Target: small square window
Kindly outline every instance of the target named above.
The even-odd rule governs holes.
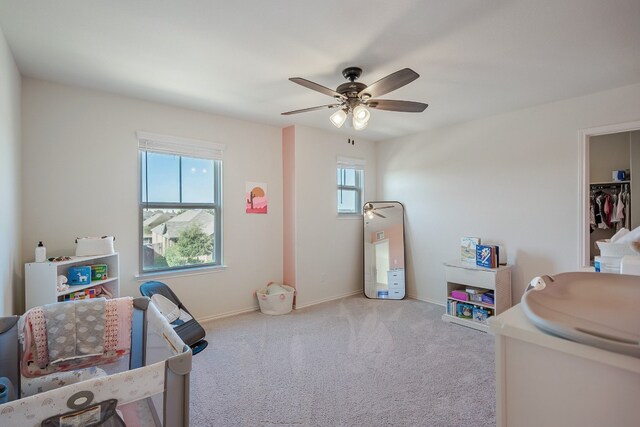
[[[363,202],[363,179],[364,171],[360,169],[346,168],[337,167],[337,206],[338,214],[361,214]]]

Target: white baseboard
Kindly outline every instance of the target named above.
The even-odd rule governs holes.
[[[259,310],[259,306],[254,307],[246,308],[214,315],[210,316],[206,316],[201,318],[195,318],[200,323],[204,323],[216,320],[241,314],[255,311]]]
[[[407,297],[421,301],[430,303],[445,307],[444,306],[446,305],[441,301],[437,301],[429,299],[421,298],[420,298],[415,295],[411,294],[407,294]]]
[[[335,296],[330,297],[319,300],[313,301],[313,302],[302,305],[297,305],[293,308],[297,309],[300,309],[331,301],[351,296],[355,295],[360,294],[363,292],[360,288],[359,290],[349,292]]]
[[[260,307],[256,306],[254,307],[246,308],[209,316],[202,317],[195,319],[200,323],[204,323],[249,312],[258,311]],[[300,309],[309,307],[323,303],[359,294],[363,292],[361,289],[348,292],[342,294],[318,300],[302,305],[298,305],[294,306],[294,309]],[[445,307],[445,304],[440,301],[436,301],[428,299],[420,298],[412,294],[407,294],[407,298],[415,299]]]

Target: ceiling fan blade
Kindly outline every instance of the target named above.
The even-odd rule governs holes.
[[[335,98],[338,99],[347,99],[347,97],[333,90],[321,85],[305,79],[298,77],[288,79],[291,81],[305,87],[316,91]]]
[[[330,105],[325,105],[321,106],[313,107],[302,109],[285,112],[281,113],[281,115],[289,115],[301,113],[318,110],[325,109],[329,109],[336,108],[342,106],[342,104],[328,104]]]
[[[419,74],[409,68],[405,68],[389,75],[381,79],[370,85],[358,93],[359,97],[366,94],[371,98],[381,96],[399,88],[413,81],[419,77]]]
[[[383,209],[396,207],[394,206],[388,205],[390,206],[384,206],[372,208],[375,210],[378,209]]]
[[[368,107],[380,110],[392,111],[405,112],[423,112],[428,106],[428,104],[418,102],[408,101],[395,100],[377,99],[370,99],[366,104]]]
[[[381,214],[374,211],[373,210],[373,214],[374,214],[382,218],[387,218],[387,217]]]

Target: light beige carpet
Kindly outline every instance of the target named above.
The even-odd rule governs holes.
[[[218,320],[205,325],[209,347],[194,358],[191,379],[191,426],[197,426],[462,426],[495,426],[495,397],[494,338],[490,335],[460,326],[442,322],[443,307],[415,300],[372,300],[357,296],[322,304],[279,316],[270,316],[255,312]]]

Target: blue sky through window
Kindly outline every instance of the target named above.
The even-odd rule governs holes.
[[[188,203],[214,203],[213,160],[182,157],[182,172],[183,202]]]
[[[141,152],[142,168],[142,201],[152,203],[214,203],[214,167],[213,160],[182,157],[182,177],[180,165],[181,156],[148,152]],[[180,197],[181,190],[180,186],[182,180],[182,201]],[[147,201],[147,190],[150,196]]]

